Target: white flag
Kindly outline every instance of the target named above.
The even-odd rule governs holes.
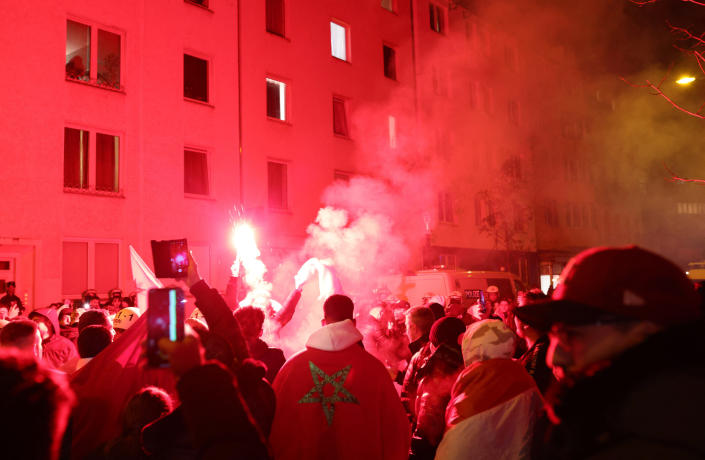
[[[156,277],[152,271],[139,255],[135,249],[130,245],[129,247],[130,251],[132,275],[137,287],[137,306],[142,314],[145,312],[148,305],[148,301],[147,297],[149,289],[154,288],[162,288],[163,284]]]

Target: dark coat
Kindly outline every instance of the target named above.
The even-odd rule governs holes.
[[[554,404],[555,415],[560,419],[560,423],[551,427],[540,438],[535,458],[562,459],[594,458],[599,459],[635,458],[644,459],[691,459],[705,457],[705,424],[702,419],[705,412],[705,337],[703,320],[689,324],[673,327],[651,337],[639,345],[628,350],[616,359],[610,366],[564,390]]]
[[[556,381],[551,368],[547,365],[546,360],[547,353],[550,343],[550,341],[547,335],[543,335],[533,344],[531,348],[524,353],[518,360],[535,380],[537,386],[542,394],[545,394],[550,385]]]
[[[260,361],[265,364],[266,368],[265,379],[271,384],[282,366],[286,360],[283,352],[281,349],[270,347],[263,341],[257,338],[257,341],[248,348],[253,359]]]
[[[451,396],[451,391],[456,380],[463,367],[463,358],[460,346],[451,346],[442,343],[419,368],[418,375],[420,379],[417,391],[416,404],[416,412],[417,422],[412,436],[410,458],[411,460],[434,459],[437,446],[441,440],[445,427],[445,411]]]

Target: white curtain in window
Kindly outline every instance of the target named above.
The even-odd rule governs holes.
[[[346,31],[345,27],[333,22],[330,23],[331,31],[331,52],[333,56],[342,60],[347,60],[346,51]]]

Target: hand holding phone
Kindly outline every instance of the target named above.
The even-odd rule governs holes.
[[[147,339],[147,356],[149,367],[169,367],[168,357],[160,350],[159,341],[163,339],[172,342],[179,342],[184,340],[184,307],[185,299],[183,291],[179,288],[162,288],[158,289],[150,289],[148,294],[149,304],[147,311],[148,334]]]
[[[170,240],[162,241],[152,240],[151,245],[155,272],[155,276],[159,278],[183,278],[187,276],[189,264],[189,252],[186,238],[177,240]]]

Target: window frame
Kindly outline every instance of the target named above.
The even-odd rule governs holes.
[[[291,124],[291,85],[290,80],[269,74],[265,75],[265,115],[267,119],[276,122],[287,124]],[[284,119],[273,117],[267,113],[269,101],[268,102],[267,84],[270,81],[284,85]]]
[[[286,22],[287,14],[286,16],[287,4],[286,6],[287,0],[280,0],[281,2],[282,27],[283,29],[281,34],[275,31],[269,30],[268,26],[268,22],[267,9],[268,3],[272,0],[265,0],[265,32],[272,35],[283,38],[286,38],[286,34],[287,28]]]
[[[339,137],[346,139],[351,139],[351,129],[349,113],[349,99],[343,96],[334,93],[331,100],[332,104],[331,108],[333,135]],[[345,123],[346,133],[340,133],[336,131],[335,114],[335,104],[336,100],[341,102],[343,106],[343,112],[345,116]]]
[[[431,31],[440,35],[447,35],[447,29],[448,25],[446,9],[442,6],[432,1],[429,1],[429,27]],[[438,31],[434,26],[434,24],[432,21],[433,17],[431,13],[432,10],[434,10],[436,18],[440,18],[439,26],[440,26]]]
[[[389,0],[390,6],[390,8],[388,8],[383,5],[384,0],[380,0],[380,7],[385,10],[395,14],[398,13],[398,7],[397,0]]]
[[[126,69],[126,34],[124,30],[106,25],[83,17],[71,15],[67,15],[64,22],[67,30],[69,20],[90,27],[89,73],[88,80],[69,77],[64,71],[64,77],[66,81],[84,84],[116,92],[125,93]],[[117,87],[99,83],[97,78],[98,70],[98,33],[99,29],[120,36],[120,72],[119,83]],[[66,33],[64,37],[65,46],[64,47],[65,53],[68,38]],[[66,61],[63,66],[66,66]]]
[[[390,80],[395,81],[399,81],[398,76],[397,48],[393,45],[387,42],[382,42],[383,60],[383,73],[384,77]],[[387,75],[387,61],[385,52],[385,48],[391,50],[392,56],[392,60],[393,76]]]
[[[289,171],[290,162],[284,160],[271,158],[267,158],[266,161],[267,171],[266,169],[267,184],[266,205],[268,210],[278,212],[286,212],[290,211],[292,206],[291,201]],[[283,189],[283,200],[284,202],[282,207],[275,207],[270,204],[269,167],[270,164],[274,164],[283,165],[285,169]]]
[[[118,244],[117,270],[118,278],[118,286],[114,286],[109,289],[119,288],[122,280],[121,276],[123,265],[122,257],[123,249],[122,239],[100,238],[66,237],[61,239],[61,247],[60,251],[61,259],[61,283],[60,281],[62,296],[69,298],[80,298],[83,293],[67,293],[63,292],[63,288],[64,274],[63,270],[64,248],[64,243],[87,243],[87,289],[94,289],[96,276],[95,271],[96,267],[95,262],[95,246],[97,243],[110,244]],[[109,292],[96,292],[100,295],[107,296]]]
[[[331,57],[337,61],[350,63],[352,62],[351,49],[351,29],[348,23],[334,18],[329,18],[329,34],[331,49]],[[333,54],[333,31],[331,27],[334,23],[345,30],[345,60]]]
[[[213,107],[213,103],[214,97],[212,85],[213,65],[212,59],[209,55],[185,48],[183,49],[182,68],[182,95],[184,100],[186,101]],[[186,96],[185,91],[186,78],[185,59],[186,54],[187,55],[206,62],[206,101],[204,101]]]
[[[211,164],[211,150],[202,146],[196,146],[192,144],[185,144],[182,149],[183,158],[182,165],[182,176],[184,181],[183,192],[185,197],[190,198],[209,199],[213,198]],[[207,194],[203,194],[191,192],[187,192],[185,183],[186,179],[185,156],[185,151],[190,151],[195,153],[204,154],[206,161],[206,176],[208,192]]]
[[[65,185],[64,181],[65,167],[65,149],[63,155],[61,172],[62,178],[61,182],[64,193],[74,193],[96,195],[112,197],[124,197],[124,191],[123,187],[124,179],[124,168],[125,136],[122,131],[99,128],[76,123],[64,122],[63,126],[65,139],[65,128],[87,131],[89,137],[88,142],[88,187],[84,188],[78,188]],[[111,191],[99,190],[96,188],[97,182],[97,134],[101,134],[118,137],[119,141],[118,163],[117,167],[118,179],[118,184],[117,191]]]

